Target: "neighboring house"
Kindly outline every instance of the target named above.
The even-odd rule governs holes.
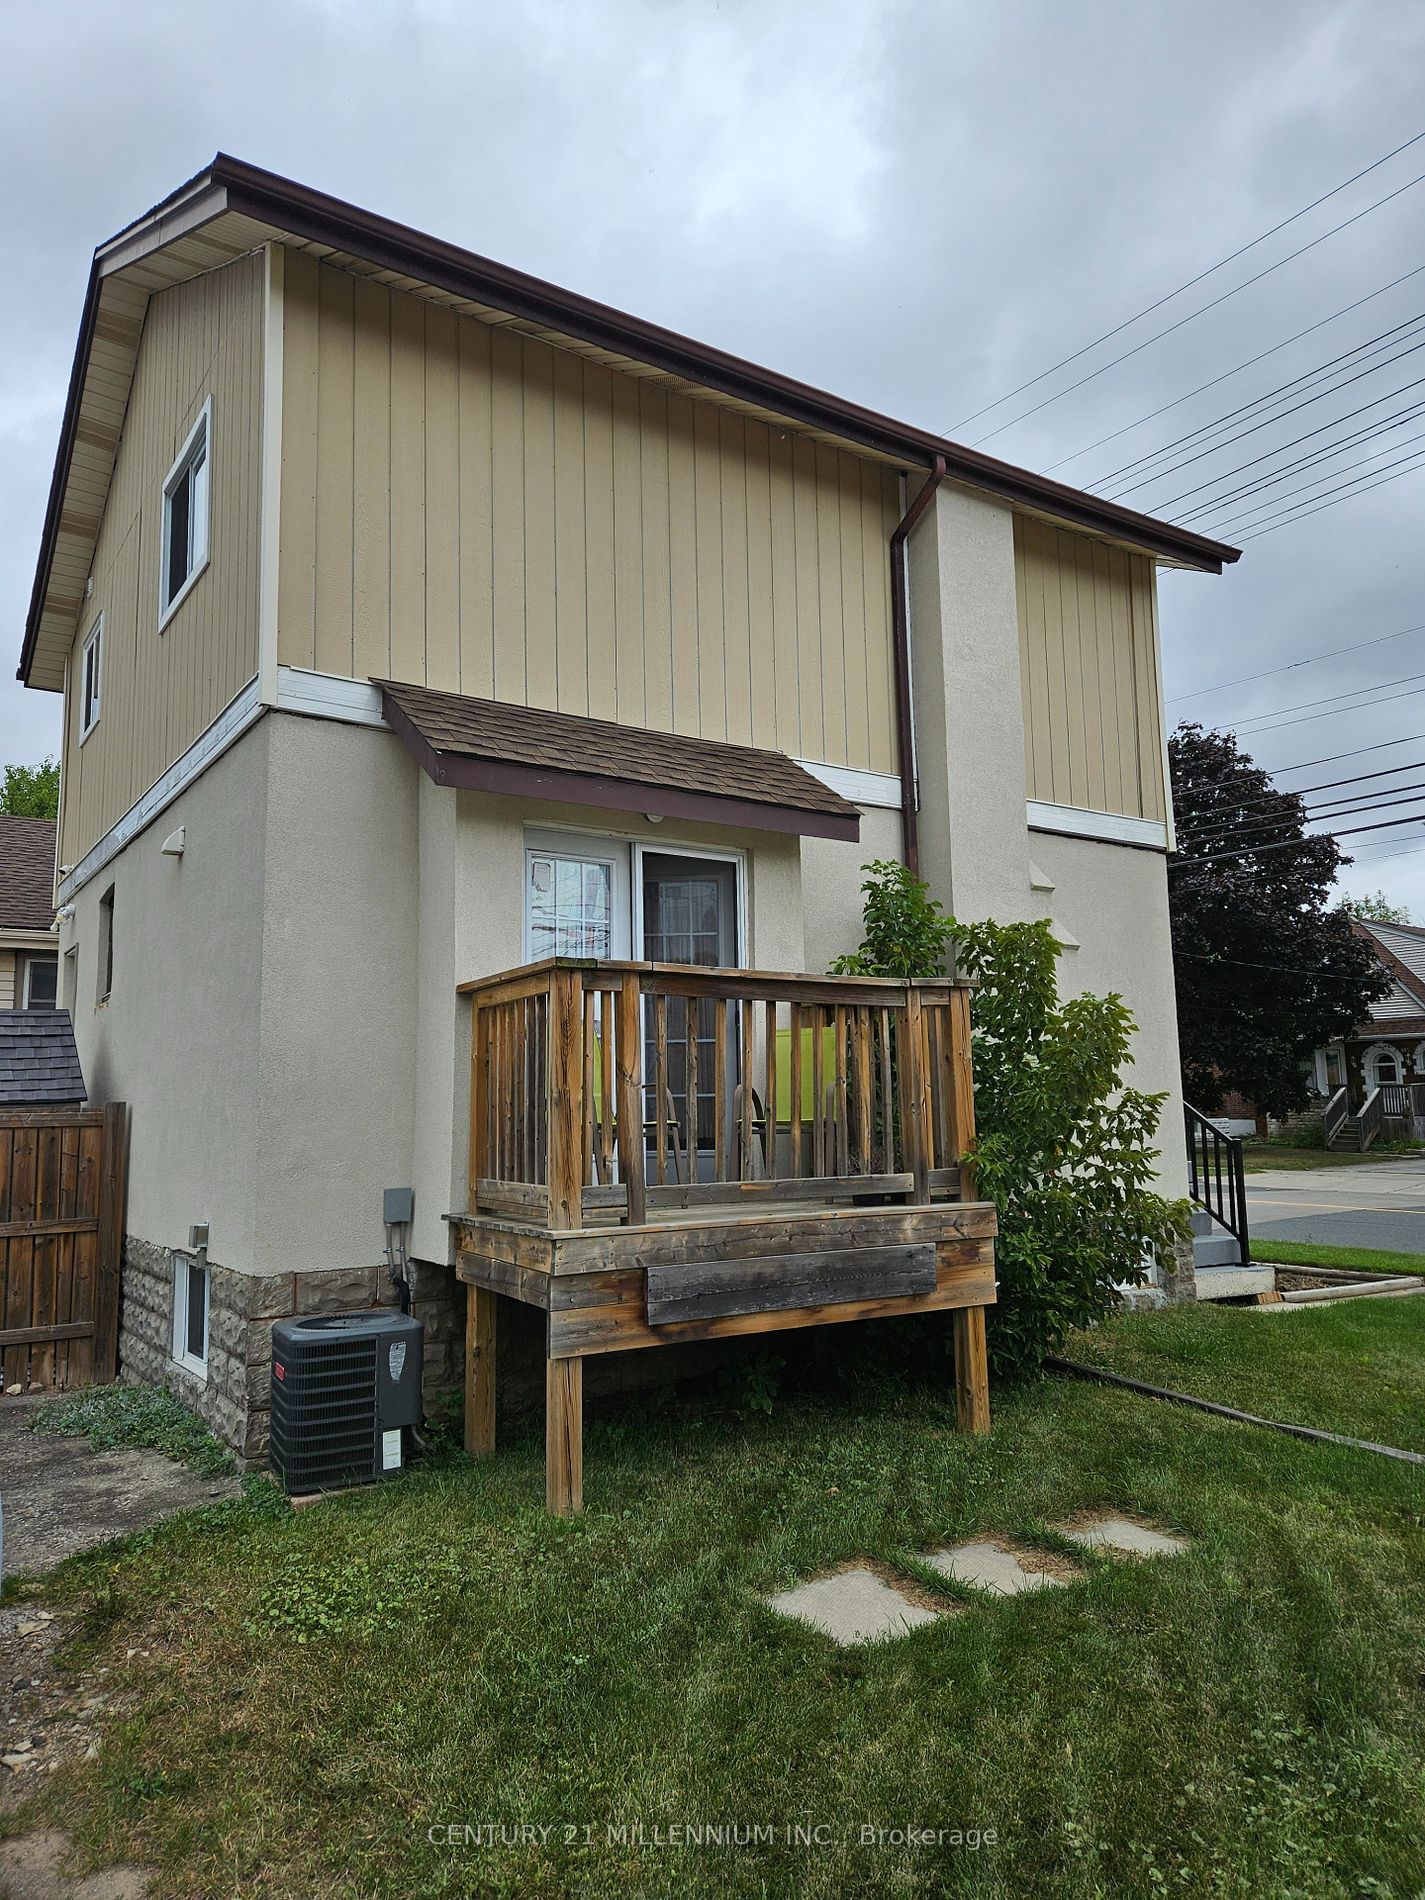
[[[54,1009],[57,995],[57,938],[53,927],[55,914],[56,824],[50,819],[0,814],[0,1009]]]
[[[450,1380],[462,1353],[448,1218],[468,1205],[471,1004],[456,986],[556,952],[815,973],[860,940],[862,865],[904,854],[961,917],[1053,918],[1066,988],[1121,991],[1137,1018],[1135,1083],[1165,1093],[1163,1184],[1186,1184],[1164,864],[1171,840],[1154,579],[1159,563],[1217,573],[1236,551],[904,425],[223,156],[96,252],[19,670],[30,687],[66,694],[59,866],[63,986],[93,1096],[133,1108],[122,1356],[131,1375],[157,1379],[181,1365],[207,1418],[251,1456],[264,1444],[265,1327],[278,1312],[357,1306],[382,1296],[383,1187],[413,1185],[417,1309],[432,1320],[428,1373]],[[731,1112],[764,1117],[776,1077]],[[194,1225],[207,1225],[208,1272],[186,1251]]]
[[[1392,985],[1388,993],[1370,1007],[1366,1021],[1343,1038],[1314,1053],[1314,1089],[1324,1101],[1329,1145],[1349,1148],[1369,1145],[1384,1130],[1425,1136],[1425,927],[1353,918],[1351,927],[1371,948]]]

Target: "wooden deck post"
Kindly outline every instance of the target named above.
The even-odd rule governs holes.
[[[973,1086],[971,1013],[968,989],[960,985],[951,992],[949,1008],[951,1035],[948,1116],[951,1154],[947,1159],[960,1167],[960,1199],[973,1201],[977,1194],[975,1168],[962,1158],[973,1142],[976,1134]]]
[[[556,968],[551,975],[548,1050],[548,1168],[549,1226],[556,1230],[578,1230],[582,1225],[582,1193],[584,1170],[584,1057],[583,972],[578,969]]]
[[[953,1319],[957,1421],[959,1430],[982,1436],[990,1430],[990,1418],[985,1319],[985,1311],[981,1305],[955,1309]]]
[[[642,1059],[642,1018],[640,978],[634,971],[625,971],[616,1003],[617,1017],[616,1055],[617,1073],[617,1143],[619,1170],[627,1198],[626,1223],[632,1226],[642,1225],[646,1219],[645,1150],[639,1079]]]
[[[471,1284],[467,1288],[466,1358],[465,1373],[464,1446],[467,1455],[483,1458],[493,1457],[496,1440],[496,1295],[488,1289]]]
[[[583,1511],[582,1482],[583,1362],[579,1357],[561,1357],[546,1360],[546,1488],[547,1508],[552,1515],[565,1516]]]

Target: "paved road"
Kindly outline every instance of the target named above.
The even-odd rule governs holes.
[[[1425,1253],[1425,1161],[1410,1160],[1297,1171],[1261,1171],[1247,1174],[1248,1208],[1254,1254],[1259,1240],[1273,1238]]]

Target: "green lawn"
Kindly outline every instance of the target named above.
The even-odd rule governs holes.
[[[1285,1144],[1262,1144],[1247,1142],[1242,1150],[1246,1172],[1348,1167],[1366,1164],[1388,1164],[1392,1161],[1418,1159],[1425,1155],[1425,1149],[1415,1147],[1399,1152],[1373,1147],[1365,1153],[1293,1147]]]
[[[1425,1453],[1425,1297],[1410,1297],[1319,1304],[1288,1311],[1205,1305],[1158,1313],[1123,1315],[1110,1326],[1079,1335],[1066,1346],[1064,1356],[1163,1387],[1231,1405],[1285,1422],[1313,1426]]]
[[[155,1895],[941,1895],[1409,1896],[1425,1884],[1425,1486],[1417,1470],[1341,1448],[1320,1448],[1070,1379],[999,1392],[989,1440],[957,1437],[944,1376],[872,1326],[851,1329],[768,1417],[736,1418],[703,1391],[657,1405],[590,1406],[584,1518],[557,1523],[542,1514],[541,1435],[531,1428],[487,1467],[453,1459],[294,1515],[267,1488],[67,1566],[47,1594],[81,1612],[75,1684],[100,1663],[128,1704],[98,1759],[63,1770],[39,1799],[96,1861],[132,1857],[158,1868]],[[1278,1319],[1212,1310],[1125,1319],[1091,1342],[1102,1358],[1194,1386],[1259,1366],[1251,1403],[1402,1440],[1422,1391],[1406,1300]],[[1087,1558],[1082,1582],[1011,1601],[981,1601],[890,1644],[848,1653],[766,1610],[761,1595],[862,1555],[896,1566],[947,1539],[990,1530],[1049,1541],[1050,1522],[1094,1504],[1129,1508],[1193,1540],[1186,1556],[1137,1565]],[[660,1845],[655,1831],[699,1822],[772,1829],[771,1839],[740,1847]],[[862,1843],[861,1828],[994,1829],[994,1845]],[[515,1845],[448,1845],[449,1824],[553,1830]],[[824,1830],[800,1845],[785,1829]]]
[[[1266,1263],[1327,1268],[1335,1267],[1378,1274],[1382,1277],[1392,1274],[1425,1275],[1425,1255],[1397,1251],[1335,1246],[1317,1242],[1295,1242],[1263,1237],[1252,1241],[1253,1258]]]

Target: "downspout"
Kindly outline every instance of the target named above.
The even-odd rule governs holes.
[[[931,471],[890,538],[892,636],[894,660],[897,749],[901,783],[901,807],[904,862],[913,875],[919,877],[919,846],[906,556],[905,549],[908,536],[924,512],[947,473],[944,455],[937,454]]]

